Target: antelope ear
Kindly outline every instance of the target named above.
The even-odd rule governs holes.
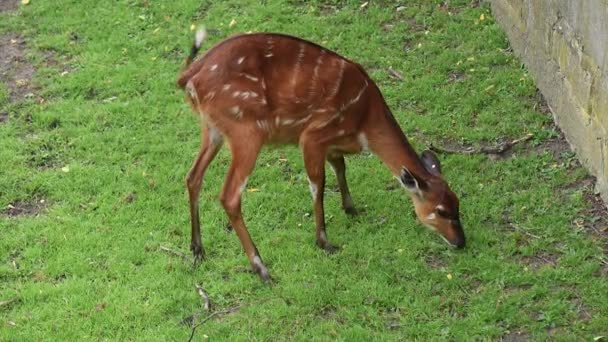
[[[424,185],[423,181],[418,180],[407,168],[403,167],[400,174],[399,180],[401,183],[408,191],[413,192],[419,193],[424,186]]]
[[[435,154],[429,150],[424,150],[426,151],[423,151],[420,158],[426,170],[430,173],[436,176],[442,175],[441,174],[441,166],[439,161]]]

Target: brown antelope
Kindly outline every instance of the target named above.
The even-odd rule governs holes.
[[[379,157],[408,192],[412,198],[417,216],[424,224],[440,234],[448,244],[459,248],[465,246],[465,237],[459,221],[459,200],[442,177],[440,164],[433,152],[425,151],[419,157],[406,138],[385,102],[379,89],[360,65],[318,45],[298,38],[280,34],[261,33],[237,35],[218,43],[198,59],[194,61],[207,32],[201,29],[197,34],[189,57],[177,83],[187,91],[187,98],[194,110],[201,115],[202,146],[186,179],[189,194],[191,223],[191,248],[196,262],[205,256],[200,234],[198,199],[205,170],[216,155],[224,140],[228,142],[232,159],[221,194],[220,200],[254,270],[265,281],[271,280],[268,272],[246,228],[241,210],[241,197],[262,146],[266,144],[298,144],[301,149],[313,199],[316,230],[316,244],[328,252],[338,250],[327,239],[324,215],[325,160],[335,169],[344,211],[353,215],[355,211],[345,176],[344,154],[356,153],[369,149]]]

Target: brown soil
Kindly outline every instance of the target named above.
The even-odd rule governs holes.
[[[0,0],[0,12],[11,11],[17,10],[19,1],[17,0]]]
[[[26,60],[25,41],[16,34],[12,33],[0,36],[0,81],[8,86],[10,100],[14,102],[24,98],[33,92],[34,88],[31,82],[34,71],[34,67]]]
[[[512,342],[527,341],[531,340],[530,339],[529,335],[524,331],[519,330],[515,331],[512,331],[505,335],[500,338],[501,341]]]
[[[528,256],[522,257],[522,261],[532,270],[536,270],[541,268],[545,266],[554,267],[557,263],[559,258],[558,254],[547,252],[542,251],[531,257]]]
[[[26,201],[17,201],[10,204],[4,209],[0,210],[0,215],[12,217],[25,216],[35,216],[39,214],[46,208],[48,204],[45,200],[41,199],[35,199],[33,198]]]

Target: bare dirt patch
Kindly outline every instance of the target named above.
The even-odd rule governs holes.
[[[526,264],[531,270],[537,270],[543,267],[547,266],[552,267],[556,266],[559,258],[558,254],[542,251],[533,256],[525,256],[521,258],[522,262]]]
[[[0,12],[11,11],[17,10],[19,1],[17,0],[0,0]]]
[[[23,99],[33,93],[34,88],[31,82],[35,70],[32,64],[28,62],[25,56],[26,54],[25,40],[14,33],[5,34],[0,36],[0,81],[7,85],[9,92],[9,99],[14,102]]]
[[[511,331],[505,335],[503,335],[500,339],[501,341],[510,342],[530,341],[530,336],[525,331],[519,330],[514,330],[516,331]]]
[[[0,211],[0,215],[3,215],[11,217],[28,216],[35,216],[41,213],[49,204],[43,199],[30,199],[23,201],[16,201],[10,204],[4,209]]]

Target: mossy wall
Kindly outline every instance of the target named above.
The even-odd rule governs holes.
[[[598,178],[597,187],[606,203],[608,199],[608,148],[607,144],[608,116],[608,0],[490,0],[494,14],[507,34],[513,48],[526,65],[546,99],[557,122],[582,163]]]

